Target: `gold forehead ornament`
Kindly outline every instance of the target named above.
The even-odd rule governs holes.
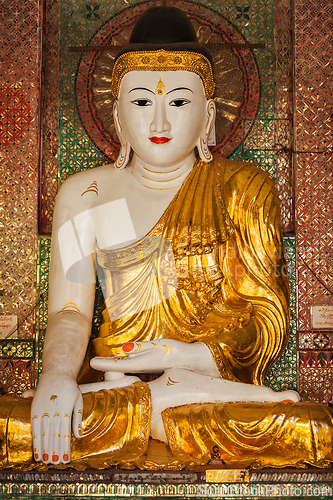
[[[116,61],[113,68],[112,77],[111,90],[114,97],[117,98],[121,81],[124,75],[129,72],[134,70],[145,71],[176,71],[181,70],[190,71],[198,75],[202,79],[207,99],[214,95],[215,86],[212,68],[208,59],[203,55],[199,53],[183,51],[166,51],[162,49],[155,51],[148,51],[128,52],[121,55]],[[158,85],[155,91],[158,95],[164,95],[157,92]]]
[[[155,89],[155,94],[156,94],[160,96],[164,95],[166,92],[166,88],[164,84],[160,79],[156,88]]]

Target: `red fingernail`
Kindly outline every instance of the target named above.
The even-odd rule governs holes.
[[[82,436],[83,432],[82,434],[82,430],[79,430],[78,432],[79,436]]]
[[[289,403],[294,403],[296,402],[290,399],[284,399],[286,400],[282,400],[281,402],[286,403],[291,402]]]
[[[37,461],[39,457],[38,453],[35,453],[34,456],[35,460]]]
[[[122,348],[123,351],[125,352],[129,352],[133,350],[135,346],[136,345],[132,342],[131,342],[124,344]]]
[[[43,456],[43,460],[44,462],[48,461],[49,457],[50,456],[46,453],[44,453]]]
[[[59,460],[59,456],[57,454],[53,454],[52,459],[53,462],[57,462]]]
[[[69,459],[69,457],[67,453],[66,452],[63,456],[63,460],[66,461],[70,460]]]

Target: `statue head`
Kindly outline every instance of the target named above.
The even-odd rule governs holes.
[[[154,7],[149,9],[139,18],[134,27],[128,44],[117,54],[112,75],[112,93],[116,99],[114,105],[114,122],[121,145],[121,151],[115,163],[115,168],[124,168],[128,163],[131,147],[137,156],[143,159],[148,158],[151,163],[157,166],[172,166],[186,159],[197,148],[200,158],[208,163],[212,158],[208,145],[208,138],[215,119],[215,105],[212,99],[215,87],[213,72],[212,56],[205,46],[199,43],[192,23],[183,12],[174,7]]]

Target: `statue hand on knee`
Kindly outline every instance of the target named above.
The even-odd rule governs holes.
[[[124,357],[96,357],[91,360],[90,364],[94,369],[106,372],[135,373],[154,373],[163,372],[168,369],[180,367],[189,369],[204,374],[216,377],[220,376],[213,357],[208,347],[204,344],[200,342],[192,343],[185,343],[171,339],[158,339],[158,340],[142,342],[129,342],[124,344],[122,350],[128,356]]]
[[[70,455],[71,429],[73,428],[74,437],[79,438],[82,436],[82,418],[83,408],[82,395],[74,379],[65,374],[49,372],[42,375],[32,402],[31,415],[33,446],[34,457],[36,461],[41,461],[47,464],[70,463]]]

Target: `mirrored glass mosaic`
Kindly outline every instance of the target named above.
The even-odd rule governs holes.
[[[328,402],[333,400],[332,343],[332,332],[311,331],[310,308],[312,304],[333,304],[333,199],[332,194],[333,174],[332,155],[333,141],[331,113],[332,93],[332,86],[330,65],[331,57],[331,42],[333,5],[329,2],[317,2],[310,0],[298,1],[295,16],[295,80],[297,169],[296,174],[297,183],[296,200],[298,267],[298,319],[299,341],[299,388],[304,399],[317,402]]]

